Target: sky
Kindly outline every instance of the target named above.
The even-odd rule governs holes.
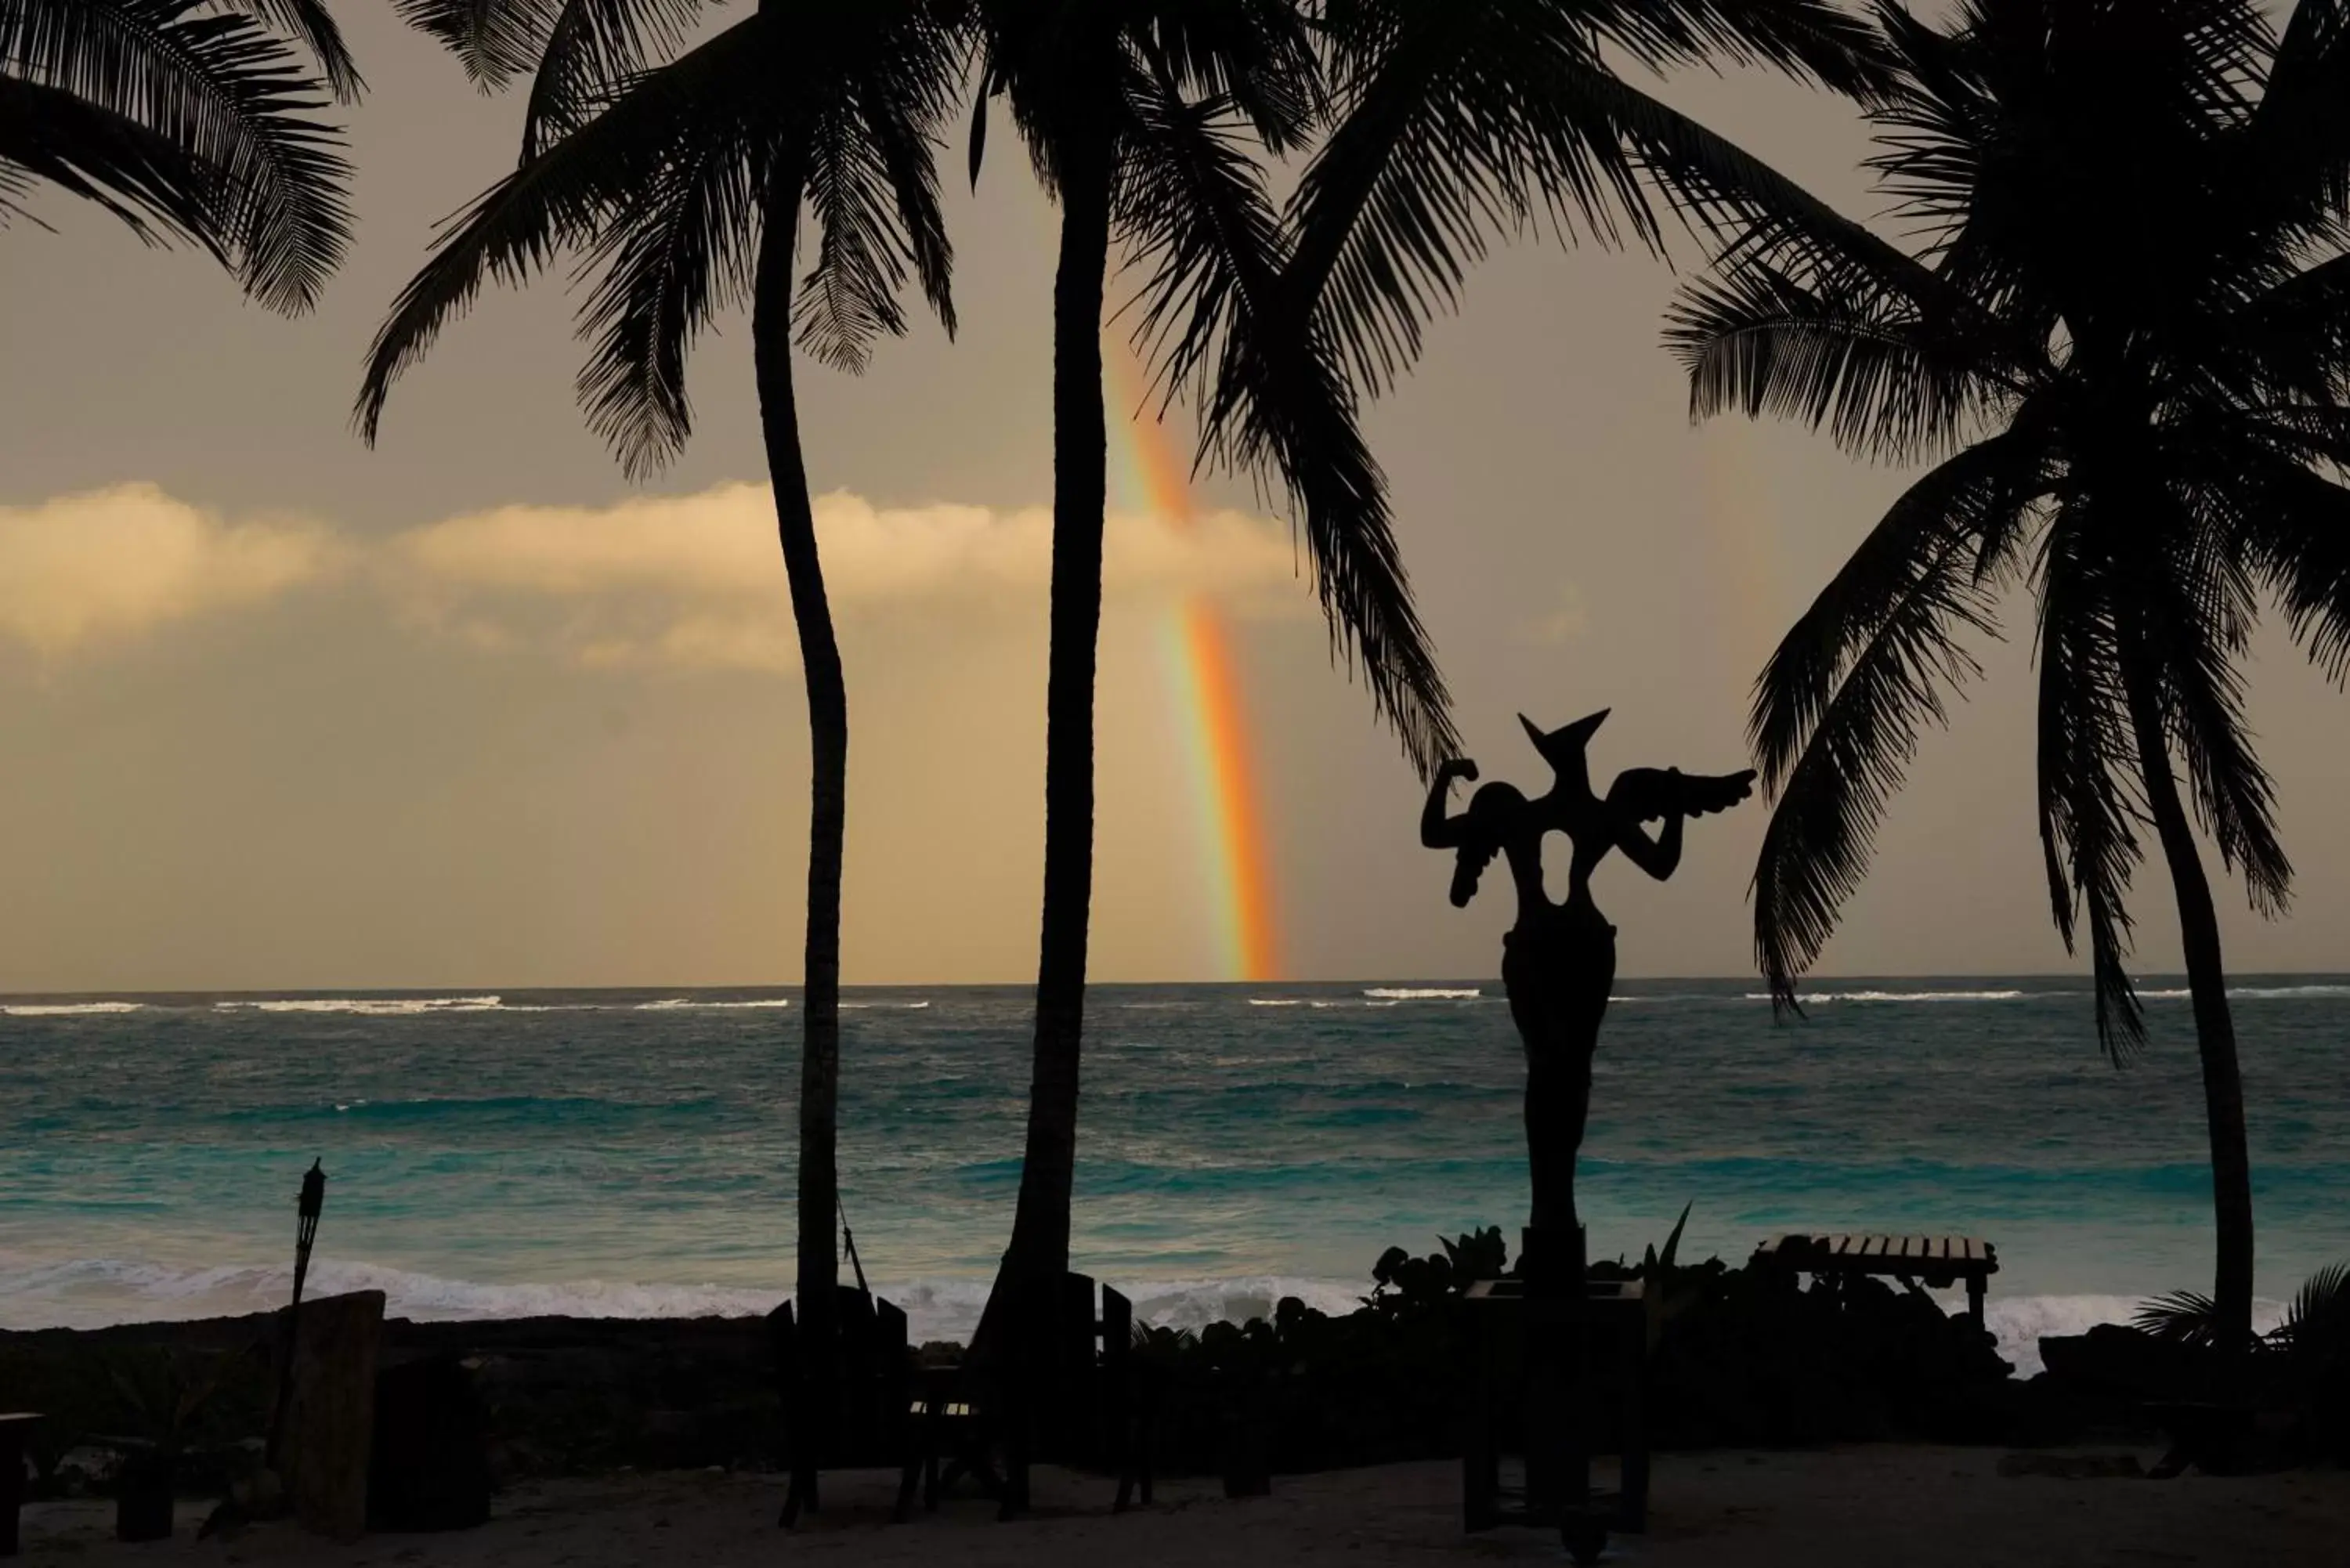
[[[350,116],[358,242],[315,315],[289,322],[257,309],[199,254],[149,250],[99,212],[51,196],[0,243],[0,991],[792,983],[798,975],[808,750],[757,429],[744,321],[724,321],[694,359],[695,437],[668,472],[632,485],[579,420],[569,276],[487,296],[396,389],[376,452],[347,422],[368,337],[442,218],[509,166],[521,104],[476,93],[452,62],[369,5],[345,16],[372,91]],[[1694,246],[1666,261],[1539,238],[1499,248],[1430,334],[1425,360],[1368,418],[1420,602],[1484,776],[1541,780],[1514,714],[1552,725],[1610,706],[1593,766],[1744,767],[1746,697],[1769,649],[1903,483],[1802,430],[1726,421],[1695,429],[1659,324]],[[1023,981],[1034,976],[1041,858],[1053,213],[1002,140],[975,195],[950,182],[960,337],[921,321],[858,379],[806,367],[800,412],[848,670],[853,733],[844,942],[852,983]],[[1165,631],[1173,606],[1211,604],[1227,627],[1253,743],[1283,970],[1293,979],[1492,976],[1507,901],[1450,908],[1445,861],[1417,846],[1420,785],[1329,649],[1286,529],[1243,484],[1209,480],[1190,529],[1134,511],[1113,519],[1102,659],[1094,976],[1109,981],[1225,979],[1211,845],[1200,828]],[[2032,812],[2028,625],[2020,618],[1947,732],[1929,734],[1824,973],[2010,973],[2077,969],[2050,928]],[[2301,879],[2291,918],[2264,923],[2225,895],[2227,956],[2239,972],[2350,969],[2350,832],[2330,808],[2350,784],[2350,707],[2273,635],[2254,663],[2251,709]],[[1657,886],[1618,861],[1597,880],[1629,975],[1750,973],[1748,883],[1765,816],[1760,803],[1692,826],[1681,874]],[[1781,81],[1681,77],[1659,89],[1857,216],[1869,216],[1865,131],[1846,107]],[[2167,883],[2139,879],[2140,968],[2177,966]]]

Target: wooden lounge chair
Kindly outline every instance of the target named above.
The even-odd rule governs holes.
[[[1885,1277],[1945,1289],[1963,1281],[1968,1290],[1970,1317],[1978,1331],[1984,1327],[1984,1300],[1989,1276],[1999,1270],[1994,1247],[1989,1242],[1969,1237],[1865,1234],[1790,1234],[1772,1238],[1759,1244],[1752,1258],[1754,1265],[1840,1280],[1864,1275]]]
[[[27,1447],[45,1419],[41,1415],[30,1413],[0,1414],[0,1557],[12,1557],[19,1552],[18,1513],[25,1491],[25,1455]]]
[[[1129,1507],[1138,1490],[1144,1504],[1153,1501],[1151,1458],[1159,1404],[1153,1373],[1134,1353],[1131,1302],[1113,1287],[1099,1286],[1099,1316],[1096,1315],[1096,1281],[1075,1272],[1064,1275],[1046,1340],[1030,1349],[1018,1371],[982,1386],[958,1368],[932,1368],[907,1409],[916,1444],[901,1480],[901,1506],[910,1506],[919,1480],[925,1505],[931,1508],[962,1478],[972,1478],[1009,1520],[1027,1510],[1030,1467],[1040,1459],[1102,1469],[1119,1478],[1115,1509]],[[993,1460],[999,1447],[1003,1461],[1000,1474]]]

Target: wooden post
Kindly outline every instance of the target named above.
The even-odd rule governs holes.
[[[1987,1281],[1983,1272],[1977,1272],[1969,1273],[1967,1282],[1970,1317],[1975,1329],[1979,1332],[1985,1331],[1985,1296]]]
[[[45,1417],[32,1413],[0,1414],[0,1557],[14,1557],[19,1551],[18,1515],[26,1489],[25,1448]]]
[[[303,1329],[287,1372],[291,1385],[281,1462],[295,1517],[307,1530],[338,1540],[354,1540],[365,1532],[373,1431],[376,1365],[385,1299],[383,1292],[363,1292],[307,1303],[302,1310]]]
[[[1644,1281],[1640,1311],[1618,1314],[1621,1329],[1621,1351],[1627,1381],[1621,1416],[1620,1455],[1621,1528],[1628,1532],[1644,1533],[1651,1470],[1647,1421],[1648,1345],[1646,1293],[1658,1288],[1653,1282]]]

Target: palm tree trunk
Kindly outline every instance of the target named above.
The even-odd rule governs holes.
[[[1055,294],[1055,476],[1047,724],[1045,868],[1031,1094],[1022,1179],[1014,1229],[989,1311],[1042,1309],[1068,1265],[1093,857],[1094,715],[1106,500],[1106,430],[1100,335],[1109,230],[1109,171],[1107,138],[1071,137],[1061,172],[1062,231]]]
[[[2254,1273],[2254,1223],[2242,1087],[2212,893],[2175,777],[2152,679],[2142,663],[2128,680],[2131,717],[2146,791],[2175,891],[2202,1070],[2213,1179],[2217,1244],[2214,1298],[2220,1328],[2239,1345],[2251,1342]]]
[[[807,696],[812,760],[809,858],[807,867],[797,1206],[796,1300],[806,1344],[829,1346],[838,1268],[834,1223],[837,1203],[837,1140],[839,1027],[839,920],[845,821],[847,719],[843,670],[826,591],[796,421],[791,337],[794,245],[799,217],[799,181],[780,169],[772,176],[756,274],[753,331],[762,425]]]

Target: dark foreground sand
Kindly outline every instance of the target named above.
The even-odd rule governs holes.
[[[942,1563],[1040,1568],[1239,1568],[1260,1563],[1347,1563],[1357,1568],[1559,1559],[1555,1539],[1513,1529],[1465,1539],[1456,1525],[1457,1469],[1449,1464],[1414,1464],[1277,1480],[1273,1498],[1230,1502],[1206,1483],[1169,1483],[1153,1508],[1111,1516],[1106,1482],[1047,1470],[1036,1478],[1037,1517],[1002,1525],[977,1498],[956,1499],[903,1526],[886,1522],[894,1478],[871,1472],[829,1478],[826,1512],[788,1537],[774,1529],[779,1478],[695,1473],[525,1483],[499,1497],[492,1523],[480,1531],[437,1536],[375,1536],[348,1546],[316,1541],[282,1523],[251,1528],[229,1542],[192,1540],[201,1507],[184,1506],[181,1536],[167,1543],[124,1547],[110,1539],[110,1505],[97,1501],[30,1504],[26,1513],[28,1563],[283,1564],[287,1568],[501,1564],[520,1568],[615,1568],[641,1563],[713,1568],[791,1563],[934,1568]],[[1797,1452],[1721,1452],[1660,1456],[1651,1532],[1614,1544],[1607,1561],[1638,1564],[1810,1568],[2201,1563],[2247,1568],[2350,1568],[2350,1472],[2321,1471],[2227,1480],[2191,1475],[2174,1481],[2001,1474],[2000,1450],[1889,1445]]]

